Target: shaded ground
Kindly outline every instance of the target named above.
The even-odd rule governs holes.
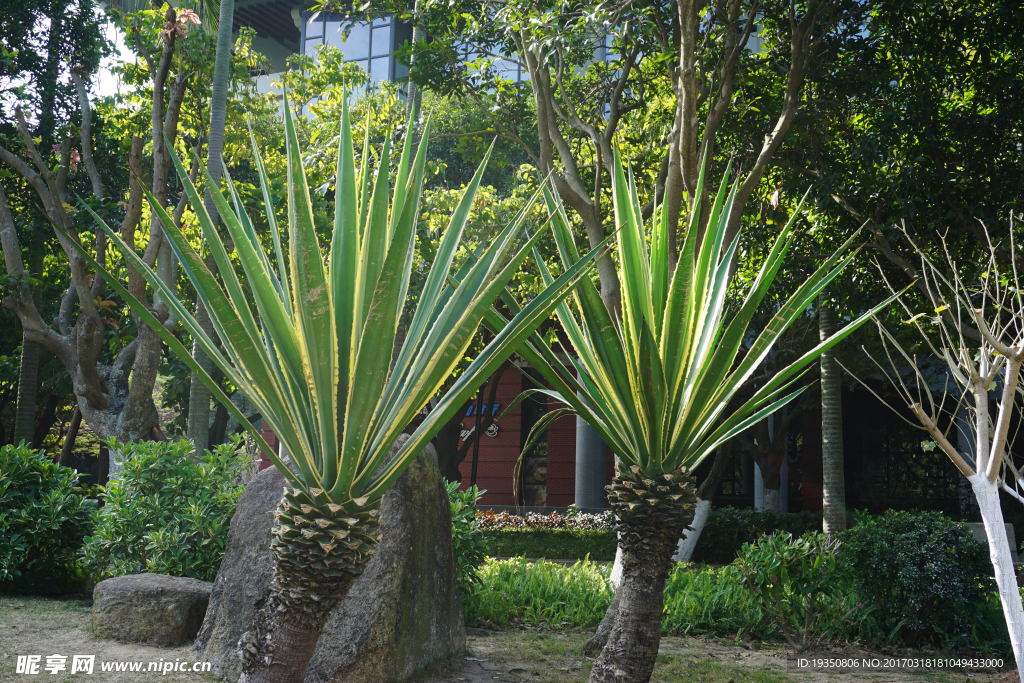
[[[170,672],[165,675],[145,671],[150,662],[189,662],[188,647],[164,648],[122,644],[92,636],[90,605],[86,602],[0,596],[0,681],[112,681],[130,683],[159,680],[177,683],[215,680],[210,674]],[[824,672],[797,669],[780,646],[691,637],[665,637],[653,679],[657,683],[899,683],[1018,683],[1015,673],[991,670],[941,671],[925,670]],[[417,677],[417,683],[581,683],[585,681],[592,662],[582,657],[582,646],[590,634],[577,632],[524,631],[490,632],[470,629],[468,655],[435,667]],[[69,665],[73,654],[97,656],[93,674],[48,673],[41,667],[38,677],[16,674],[17,655],[41,654],[43,667],[49,654],[67,655]],[[142,672],[101,672],[100,662],[141,662]],[[834,658],[885,658],[894,656],[849,649],[818,654]],[[900,653],[899,657],[937,657],[941,652]]]

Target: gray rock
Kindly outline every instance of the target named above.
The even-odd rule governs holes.
[[[95,636],[131,643],[145,643],[166,647],[176,647],[194,639],[204,619],[213,584],[196,579],[144,573],[106,579],[95,586],[93,594],[93,623]]]
[[[306,683],[375,683],[404,680],[431,663],[464,653],[466,645],[461,599],[455,579],[449,504],[435,459],[425,450],[384,497],[381,513],[381,544],[343,603],[336,608],[323,631],[306,677]],[[232,520],[225,557],[216,580],[207,617],[192,649],[193,660],[211,662],[214,675],[227,680],[236,681],[242,671],[236,648],[238,640],[268,597],[274,562],[269,547],[273,513],[281,497],[285,479],[273,468],[263,471],[248,484]]]

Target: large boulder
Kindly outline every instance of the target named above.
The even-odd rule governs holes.
[[[455,563],[452,548],[449,503],[435,459],[425,450],[386,494],[381,509],[381,543],[343,603],[336,608],[325,627],[307,673],[306,683],[377,683],[404,680],[431,663],[464,653],[466,645],[461,600],[455,578]],[[286,483],[276,468],[262,471],[247,485],[231,523],[226,553],[215,582],[207,617],[191,651],[193,660],[211,662],[214,675],[227,680],[237,680],[242,670],[236,644],[268,597],[273,568],[270,544],[273,514]]]
[[[204,619],[211,593],[212,584],[198,579],[145,573],[105,579],[95,586],[93,594],[93,619],[94,633],[97,637],[108,638],[129,643],[144,643],[166,647],[176,647],[194,639]]]

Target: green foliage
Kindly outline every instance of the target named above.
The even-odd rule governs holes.
[[[800,536],[809,531],[821,528],[821,513],[780,513],[772,511],[760,512],[753,508],[739,508],[727,507],[713,510],[710,514],[693,553],[692,561],[702,563],[727,564],[735,560],[738,553],[745,544],[756,542],[760,537],[780,532]]]
[[[780,337],[857,254],[848,250],[856,237],[850,237],[786,300],[756,338],[748,328],[793,243],[797,210],[775,239],[770,253],[733,319],[726,318],[726,294],[732,277],[731,266],[739,241],[726,242],[730,216],[737,200],[738,180],[730,187],[725,177],[709,210],[706,232],[701,238],[700,201],[695,202],[676,267],[671,269],[669,223],[665,210],[653,216],[649,243],[635,181],[616,151],[613,162],[613,201],[620,272],[622,310],[621,321],[613,320],[594,283],[585,279],[572,299],[554,309],[578,361],[570,367],[536,334],[518,351],[554,388],[523,392],[517,401],[537,392],[565,405],[593,428],[620,458],[622,468],[635,467],[649,477],[676,472],[681,467],[693,468],[718,446],[781,408],[805,389],[794,386],[812,362],[899,295],[894,295],[779,371],[736,406],[734,401]],[[570,267],[579,260],[564,207],[553,191],[544,193],[552,219],[551,227],[564,267]],[[566,411],[552,411],[533,427],[529,441]],[[547,284],[554,277],[538,256],[535,260]],[[487,319],[489,328],[500,329],[500,314]],[[706,176],[701,172],[695,195],[702,196]]]
[[[34,451],[22,444],[18,446],[8,445],[0,448],[0,588],[4,591],[32,592],[47,591],[67,592],[75,589],[78,573],[75,563],[75,556],[89,528],[90,517],[95,507],[95,501],[86,499],[78,485],[78,474],[72,469],[56,465],[42,452]]]
[[[486,626],[502,626],[519,623],[560,628],[589,626],[599,622],[613,596],[608,580],[611,567],[597,565],[585,559],[569,567],[551,562],[532,562],[520,557],[504,560],[489,560],[480,570],[480,584],[464,603],[468,623]]]
[[[953,521],[938,512],[890,511],[879,517],[864,517],[861,522],[843,533],[843,560],[855,569],[855,591],[874,608],[873,615],[888,642],[902,641],[910,644],[933,643],[951,646],[968,643],[977,617],[977,608],[994,588],[987,549],[976,540],[967,526]]]
[[[754,544],[745,544],[732,567],[760,609],[772,617],[791,646],[799,653],[837,636],[845,623],[858,608],[851,598],[850,587],[852,568],[837,561],[837,553],[840,543],[827,535],[810,532],[796,539],[790,534],[775,534],[763,537]]]
[[[446,487],[449,500],[452,525],[452,537],[456,569],[456,578],[463,595],[467,595],[479,580],[478,569],[487,559],[489,537],[480,529],[476,514],[477,502],[485,492],[478,489],[475,485],[464,491],[458,491],[459,482],[447,482]]]
[[[415,149],[410,135],[399,146],[390,135],[372,164],[369,154],[356,157],[347,105],[344,99],[336,156],[335,210],[330,243],[322,245],[290,107],[285,106],[288,260],[284,256],[269,189],[269,180],[253,143],[273,245],[273,261],[261,243],[233,183],[228,179],[229,197],[213,187],[212,196],[246,274],[239,279],[223,241],[178,156],[171,155],[223,281],[214,278],[197,251],[155,198],[148,194],[151,208],[159,215],[172,248],[208,311],[222,346],[218,347],[171,289],[110,226],[93,216],[130,263],[140,270],[219,369],[254,403],[265,423],[271,426],[295,465],[294,472],[283,463],[190,353],[117,278],[107,275],[110,283],[256,440],[292,486],[314,504],[338,505],[353,515],[375,505],[423,447],[583,277],[601,250],[594,251],[538,296],[484,348],[388,463],[384,461],[398,436],[446,382],[475,337],[480,322],[536,241],[521,241],[522,220],[506,225],[472,264],[461,270],[462,283],[450,286],[448,277],[486,160],[467,189],[444,234],[417,305],[406,327],[402,349],[392,358],[413,267],[415,231],[426,163],[426,141]],[[88,252],[74,245],[93,268],[103,269]],[[392,187],[390,173],[392,161],[399,169]]]
[[[664,602],[663,631],[667,633],[734,635],[742,632],[764,639],[776,636],[778,632],[775,625],[751,598],[731,568],[699,567],[678,563],[666,581]]]
[[[948,646],[964,645],[971,640],[972,629],[978,620],[977,610],[994,587],[987,549],[975,539],[968,528],[936,512],[887,511],[883,516],[866,519],[842,534],[843,547],[842,560],[853,570],[855,590],[864,601],[874,607],[873,616],[887,641],[900,640],[909,644],[933,643]]]
[[[522,556],[532,558],[573,559],[581,560],[588,556],[597,561],[610,561],[614,559],[617,542],[615,532],[611,530],[591,530],[564,528],[560,529],[529,528],[507,528],[494,531],[489,544],[492,555],[498,557],[509,557]]]
[[[139,572],[148,572],[197,578],[209,581],[214,579],[225,550],[229,524],[244,487],[235,482],[251,463],[242,446],[242,437],[235,437],[231,443],[223,444],[198,459],[192,458],[193,448],[191,441],[122,443],[111,440],[107,446],[122,455],[124,470],[107,486],[105,506],[94,515],[94,534],[87,538],[81,560],[95,580]]]
[[[571,566],[516,557],[508,560],[489,560],[479,571],[480,581],[464,601],[467,623],[487,627],[522,625],[545,628],[590,627],[598,625],[613,595],[607,582],[611,564],[595,564],[588,558]],[[784,635],[772,614],[744,585],[743,573],[734,566],[716,567],[677,564],[666,581],[662,631],[667,634],[704,634],[725,637],[749,637],[769,641],[781,640]],[[825,599],[813,633],[841,641],[858,640],[878,645],[890,645],[870,603],[850,614],[853,604],[866,604],[848,579],[848,572],[858,570],[841,565],[833,553],[818,566],[829,565],[821,578],[805,571],[816,563],[813,557],[804,558],[801,575],[794,581],[806,588],[815,585],[835,601],[835,605]],[[982,593],[970,617],[969,647],[986,651],[1006,651],[1008,641],[996,592]],[[941,624],[942,614],[923,613],[923,619]],[[837,586],[828,585],[828,576],[839,579]],[[786,598],[794,598],[791,578]],[[800,552],[787,550],[790,557]]]

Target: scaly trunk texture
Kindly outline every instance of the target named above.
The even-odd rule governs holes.
[[[846,529],[846,517],[844,460],[842,434],[841,375],[833,350],[822,353],[820,361],[821,385],[823,493],[823,531],[828,534],[834,534]],[[824,291],[819,297],[819,338],[823,341],[836,334],[837,326],[835,312],[828,307]]]
[[[724,475],[731,451],[730,442],[720,445],[717,449],[711,470],[706,478],[697,489],[693,517],[689,526],[678,541],[678,547],[673,562],[689,562],[711,511],[711,501]],[[617,548],[615,564],[613,568],[613,581],[616,591],[615,595],[595,633],[588,641],[584,648],[584,655],[592,656],[601,650],[607,643],[612,630],[620,603],[618,589],[622,582],[623,570],[623,554],[621,548]]]
[[[684,467],[672,473],[649,479],[639,467],[633,466],[627,470],[618,472],[608,488],[611,507],[616,516],[616,530],[623,559],[622,582],[617,592],[618,607],[610,635],[590,674],[588,683],[645,683],[650,679],[659,649],[665,585],[678,540],[692,519],[696,497],[692,473]]]
[[[268,604],[256,615],[253,629],[243,634],[238,642],[244,670],[238,683],[302,683],[321,632],[334,607],[343,600],[378,544],[380,499],[352,512],[330,502],[322,490],[312,489],[309,494],[296,489],[287,489],[276,512],[277,525],[273,531],[272,550],[275,557],[274,577]]]
[[[207,171],[215,183],[219,183],[222,175],[221,161],[225,135],[227,96],[232,38],[234,0],[220,0],[219,22],[214,70],[212,85],[210,126],[208,142]],[[194,443],[196,455],[200,454],[209,446],[210,410],[211,392],[194,372],[191,376],[187,436]],[[208,313],[201,302],[197,302],[196,318],[208,336],[213,336],[212,322]],[[212,362],[198,344],[193,344],[193,357],[208,374],[212,368]],[[219,216],[211,194],[211,188],[207,187],[203,203],[216,227]]]
[[[13,436],[13,443],[17,444],[22,441],[31,447],[34,437],[36,406],[39,386],[38,375],[40,363],[40,355],[41,349],[38,344],[25,340],[23,335],[23,340],[18,384],[17,403]]]

